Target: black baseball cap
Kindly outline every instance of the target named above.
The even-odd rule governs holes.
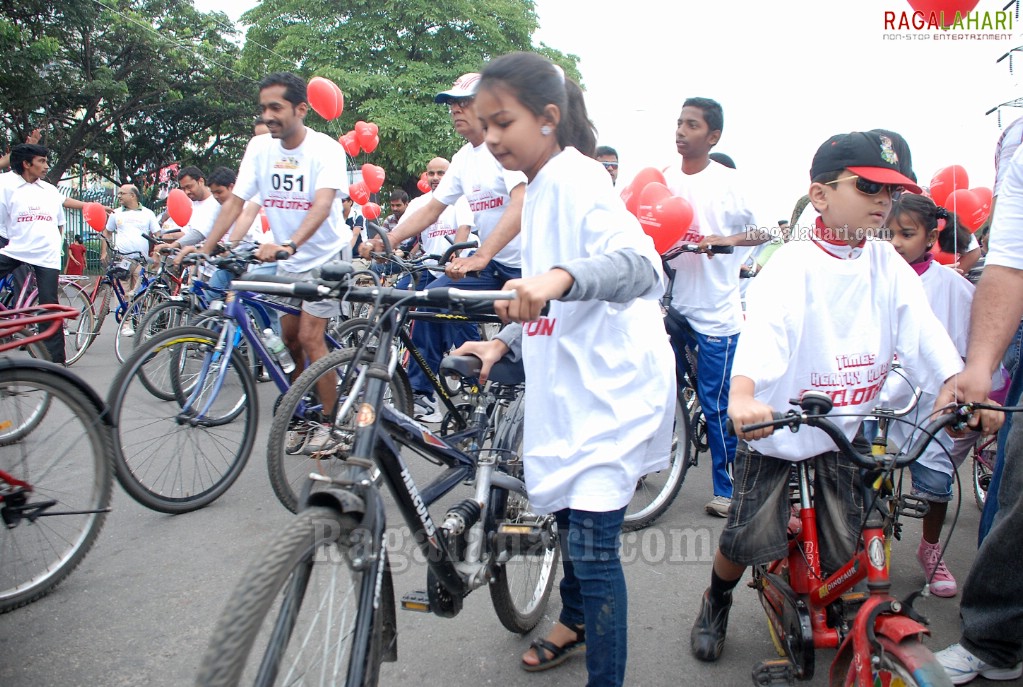
[[[816,151],[810,170],[811,180],[823,174],[847,169],[852,173],[866,180],[886,184],[900,185],[914,193],[921,193],[920,187],[901,171],[895,142],[889,135],[872,132],[854,132],[832,136]]]

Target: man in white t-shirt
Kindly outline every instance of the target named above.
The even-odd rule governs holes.
[[[467,236],[474,225],[474,217],[467,200],[463,197],[444,209],[437,221],[425,228],[419,235],[420,250],[426,255],[442,255],[455,241],[457,235]],[[410,217],[419,209],[429,204],[436,189],[449,168],[450,162],[442,157],[435,157],[426,166],[426,179],[432,190],[410,201],[404,214],[397,226],[401,226],[405,217]],[[431,272],[423,271],[416,288],[424,288],[435,279]],[[408,278],[398,284],[399,288],[408,287]],[[425,264],[435,265],[436,261],[429,258]]]
[[[344,150],[334,138],[307,128],[303,121],[308,111],[306,83],[294,73],[273,73],[259,82],[259,102],[262,119],[271,134],[257,136],[250,140],[242,160],[232,196],[225,201],[219,216],[203,246],[203,252],[209,252],[241,214],[245,202],[259,197],[274,238],[260,246],[256,257],[266,262],[275,262],[279,253],[289,254],[289,258],[278,263],[278,272],[315,279],[324,264],[337,258],[348,238],[339,203],[334,202],[340,192],[348,192]],[[301,316],[281,316],[282,339],[291,352],[296,364],[293,378],[305,369],[307,360],[312,363],[327,354],[324,334],[328,319],[340,313],[339,302],[327,301],[303,302]],[[336,398],[335,384],[325,377],[317,389],[325,410],[332,409]],[[326,448],[330,442],[329,433],[308,438],[303,449]]]
[[[521,277],[521,254],[519,233],[526,178],[522,172],[505,170],[490,152],[485,142],[485,133],[475,113],[474,100],[480,74],[468,73],[458,78],[451,89],[435,95],[435,102],[448,106],[454,130],[468,141],[453,157],[448,170],[427,204],[406,219],[389,237],[392,248],[438,221],[445,208],[464,196],[474,214],[474,222],[482,244],[472,256],[454,258],[447,267],[446,274],[432,283],[431,288],[450,286],[455,279],[459,288],[482,290],[501,288],[507,280]],[[467,340],[479,340],[476,325],[435,324],[423,321],[413,326],[413,341],[435,373],[451,341],[458,345]],[[441,420],[428,378],[416,365],[410,365],[409,375],[416,401],[416,416],[427,421]],[[382,250],[382,243],[375,238],[359,249],[364,257],[372,250]],[[456,235],[456,243],[469,237],[468,232]]]
[[[726,517],[732,494],[731,466],[735,457],[736,441],[725,429],[732,360],[743,317],[740,295],[740,268],[748,252],[736,250],[734,254],[681,254],[668,263],[674,274],[670,309],[665,321],[678,360],[683,356],[686,344],[697,351],[697,394],[707,421],[707,432],[712,460],[713,499],[705,505],[707,513]],[[723,127],[723,111],[716,101],[706,98],[690,98],[685,101],[677,123],[676,144],[682,159],[680,164],[664,170],[665,182],[673,195],[685,198],[694,209],[694,219],[683,241],[708,245],[754,246],[764,242],[764,238],[750,236],[746,229],[757,225],[742,192],[737,170],[710,161],[710,152],[719,141]]]
[[[54,186],[43,180],[49,168],[47,148],[36,144],[19,144],[11,151],[11,164],[15,178],[10,180],[0,188],[0,229],[10,241],[0,251],[0,277],[8,275],[22,265],[29,265],[36,274],[39,304],[56,304],[65,218],[63,210],[64,198]],[[43,341],[53,362],[64,365],[65,355],[63,330],[59,326],[54,335]]]

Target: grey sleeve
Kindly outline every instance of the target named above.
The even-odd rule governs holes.
[[[645,257],[633,248],[625,248],[611,253],[573,260],[567,263],[554,266],[571,273],[575,283],[560,300],[566,301],[599,300],[622,303],[643,295],[660,283],[660,275]]]
[[[495,338],[505,343],[510,349],[506,356],[510,362],[516,362],[521,359],[521,343],[522,325],[519,323],[511,323],[503,328],[496,336]]]
[[[200,232],[194,229],[190,229],[187,234],[177,240],[178,243],[181,247],[195,245],[202,243],[206,237]]]

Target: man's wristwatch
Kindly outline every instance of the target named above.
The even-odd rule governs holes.
[[[298,246],[294,241],[288,240],[281,244],[283,248],[284,247],[290,248],[293,256],[297,252]]]

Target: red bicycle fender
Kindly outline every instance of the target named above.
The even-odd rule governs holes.
[[[875,623],[875,634],[889,638],[897,645],[907,638],[919,634],[929,635],[930,631],[926,626],[908,617],[899,615],[879,615]]]
[[[921,632],[929,634],[927,628],[911,619],[900,616],[881,616],[886,620],[904,621],[908,624],[895,623],[891,624],[875,623],[876,633],[884,651],[891,653],[914,674],[922,668],[925,672],[932,670],[936,662],[932,653],[918,640],[911,639],[903,643],[895,641],[882,632],[889,630],[902,633],[902,637],[910,637]],[[830,667],[829,684],[853,687],[858,684],[870,685],[871,674],[869,652],[865,636],[861,637],[863,657],[856,665],[859,672],[858,676],[850,668],[855,658],[855,634],[846,635]],[[911,630],[912,625],[916,630]]]

